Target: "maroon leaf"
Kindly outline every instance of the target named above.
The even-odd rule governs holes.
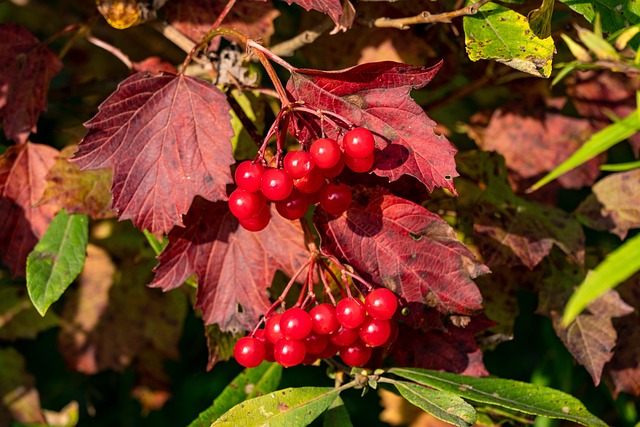
[[[202,309],[205,324],[218,324],[223,332],[232,331],[251,330],[270,305],[267,289],[271,284],[276,270],[280,270],[291,277],[305,262],[309,256],[305,246],[301,228],[298,223],[282,219],[274,210],[269,226],[264,230],[256,233],[250,232],[239,226],[237,219],[230,213],[227,203],[221,202],[213,203],[197,198],[185,218],[185,228],[175,228],[169,235],[169,244],[160,256],[155,278],[150,286],[167,290],[179,287],[192,273],[198,276],[198,288],[196,306]]]
[[[451,325],[444,330],[433,330],[425,332],[407,327],[401,327],[399,335],[391,350],[391,355],[398,366],[417,367],[457,373],[473,376],[483,376],[489,375],[482,361],[482,352],[475,339],[475,335],[493,324],[483,316],[472,317],[470,323],[464,328]]]
[[[343,12],[341,0],[284,0],[290,5],[294,3],[302,7],[307,11],[314,10],[321,12],[328,15],[336,24],[339,24],[341,16]]]
[[[78,163],[83,170],[110,167],[114,169],[112,191],[114,199],[113,204],[120,220],[131,219],[136,227],[158,233],[167,233],[175,225],[182,225],[182,215],[186,213],[196,194],[213,201],[226,199],[226,185],[232,181],[229,167],[233,162],[231,140],[233,132],[229,110],[225,95],[213,85],[202,80],[184,76],[165,74],[154,76],[138,72],[121,83],[118,88],[99,108],[98,114],[84,125],[90,130],[79,145],[79,149],[72,161]]]
[[[163,10],[164,14],[170,23],[193,41],[198,41],[211,29],[228,2],[203,0],[171,0]],[[223,21],[221,25],[235,29],[253,39],[259,39],[267,43],[274,32],[274,20],[280,15],[271,0],[264,1],[242,0],[236,2]],[[220,38],[218,37],[211,43],[210,50],[217,50]]]
[[[51,80],[62,68],[62,63],[58,56],[36,38],[27,29],[17,24],[8,23],[0,25],[0,38],[4,46],[0,50],[0,121],[6,137],[19,143],[24,143],[31,132],[36,132],[36,125],[40,112],[45,111],[47,106],[47,91]]]
[[[637,202],[640,198],[640,169],[635,169],[630,171],[613,174],[602,179],[592,187],[593,194],[582,203],[576,212],[588,226],[597,230],[607,230],[618,235],[621,239],[625,238],[629,229],[640,227],[640,207]]]
[[[444,313],[471,314],[481,309],[481,294],[472,279],[489,271],[485,266],[477,262],[470,250],[457,240],[455,231],[442,219],[421,206],[407,200],[386,193],[380,188],[367,190],[360,186],[357,191],[356,200],[345,214],[335,217],[320,209],[316,209],[315,224],[321,238],[323,249],[354,268],[362,277],[379,286],[384,286],[394,291],[409,303],[423,303]]]
[[[455,149],[445,137],[436,135],[433,130],[436,125],[410,97],[410,90],[425,86],[433,77],[440,67],[441,63],[429,68],[408,65],[387,61],[361,65],[341,71],[327,72],[305,69],[299,69],[293,72],[287,88],[292,100],[304,102],[305,107],[315,110],[324,110],[339,114],[356,125],[366,127],[374,133],[376,141],[376,160],[373,173],[386,177],[393,181],[404,175],[414,176],[431,191],[436,187],[443,187],[455,193],[452,178],[457,176],[454,159]],[[324,130],[330,137],[338,138],[338,131],[333,127],[325,126]],[[317,128],[316,134],[320,134],[321,120],[314,116],[313,123]],[[300,139],[310,138],[314,135],[302,133]],[[305,122],[309,123],[310,118],[305,115]],[[303,128],[302,123],[298,123],[298,128]]]
[[[483,150],[499,152],[505,159],[506,165],[510,171],[517,190],[527,189],[531,183],[556,167],[577,150],[595,132],[588,120],[566,117],[556,113],[546,111],[534,112],[520,108],[503,108],[494,112],[487,127],[479,135],[476,141]],[[558,180],[562,187],[576,189],[593,184],[599,173],[600,159],[594,158],[568,173],[561,176]]]
[[[49,224],[60,208],[52,203],[36,205],[42,196],[44,191],[46,182],[45,177],[55,162],[59,152],[51,147],[30,142],[16,146],[9,147],[0,157],[0,216],[2,220],[0,224],[0,252],[3,264],[9,267],[14,276],[24,276],[27,256],[47,229]]]

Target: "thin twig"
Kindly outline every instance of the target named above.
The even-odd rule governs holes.
[[[288,40],[286,40],[271,47],[270,50],[276,55],[285,57],[294,55],[295,51],[305,46],[314,42],[320,35],[333,28],[335,24],[330,19],[326,19],[312,28],[303,32]]]
[[[195,42],[168,23],[155,20],[147,23],[159,32],[166,38],[172,42],[178,47],[185,52],[188,53],[196,46]]]
[[[383,17],[372,20],[368,22],[369,27],[390,28],[395,28],[405,30],[411,25],[434,23],[447,23],[456,17],[472,15],[476,14],[480,8],[491,0],[479,0],[479,1],[463,8],[438,14],[432,14],[426,11],[414,16],[394,19]]]

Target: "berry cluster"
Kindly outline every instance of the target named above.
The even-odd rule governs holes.
[[[238,187],[229,197],[229,206],[232,213],[244,228],[250,231],[259,231],[265,228],[270,220],[270,211],[266,201],[274,202],[278,213],[284,218],[291,220],[302,218],[311,204],[319,203],[324,210],[334,215],[340,215],[347,210],[351,202],[351,190],[346,184],[327,181],[338,176],[342,171],[345,165],[355,172],[368,172],[374,164],[374,136],[367,128],[357,127],[345,133],[342,139],[342,148],[334,138],[319,138],[312,142],[306,151],[289,151],[284,157],[282,164],[275,168],[265,167],[258,161],[246,161],[240,164],[235,172],[235,180]]]
[[[329,358],[339,354],[344,363],[352,367],[363,366],[369,361],[374,347],[388,347],[395,339],[397,329],[393,318],[398,305],[396,295],[386,288],[380,288],[371,292],[365,299],[364,303],[357,298],[346,298],[339,301],[336,306],[329,303],[323,303],[315,306],[308,312],[298,307],[289,308],[285,312],[272,315],[266,321],[264,329],[258,329],[250,336],[241,338],[234,347],[234,356],[241,365],[247,367],[255,367],[264,360],[275,361],[285,367],[290,367],[302,364],[311,364],[318,359]]]

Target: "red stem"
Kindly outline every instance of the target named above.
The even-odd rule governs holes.
[[[227,4],[212,26],[212,29],[215,29],[219,27],[224,19],[228,14],[229,12],[236,2],[236,0],[229,0]]]

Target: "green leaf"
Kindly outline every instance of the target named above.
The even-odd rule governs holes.
[[[323,419],[323,427],[352,427],[353,425],[350,419],[349,414],[343,400],[338,396],[325,412]]]
[[[640,161],[635,161],[631,162],[613,164],[609,164],[601,165],[600,169],[604,171],[617,172],[621,172],[628,171],[633,169],[640,168]]]
[[[607,427],[607,424],[589,412],[580,401],[572,396],[560,391],[545,387],[522,382],[495,378],[479,378],[449,373],[413,368],[392,368],[388,372],[438,390],[447,391],[470,401],[502,407],[534,415],[567,420],[591,427]]]
[[[584,45],[592,52],[593,52],[598,59],[606,61],[608,60],[612,61],[616,61],[620,59],[620,56],[613,46],[609,44],[606,40],[594,32],[578,27],[577,28],[578,36]]]
[[[565,308],[562,324],[567,325],[586,307],[599,297],[605,293],[630,277],[640,269],[640,234],[626,241],[619,247],[608,255],[593,271],[591,271],[570,298]]]
[[[640,3],[634,1],[592,0],[559,0],[576,12],[582,15],[591,23],[595,22],[596,16],[600,16],[602,30],[606,33],[613,33],[623,28],[640,23]],[[632,44],[634,48],[637,48],[638,42]]]
[[[555,0],[543,0],[540,8],[532,11],[529,15],[529,25],[531,29],[538,38],[545,39],[551,35],[551,22]]]
[[[282,366],[276,363],[264,362],[262,364],[254,368],[245,369],[242,373],[235,377],[214,401],[212,406],[208,408],[199,415],[197,419],[190,423],[188,427],[206,427],[236,405],[248,399],[269,393],[276,390],[282,375]]]
[[[503,63],[521,71],[540,77],[549,77],[551,73],[552,62],[555,46],[551,36],[541,40],[532,32],[526,17],[502,6],[492,3],[486,3],[474,16],[464,16],[465,41],[468,57],[473,61],[484,59],[490,59]]]
[[[476,411],[473,407],[456,395],[443,391],[434,390],[418,384],[404,381],[393,381],[393,384],[404,398],[411,403],[437,418],[453,425],[461,427],[467,427],[475,423],[477,419]]]
[[[233,426],[254,427],[268,426],[273,427],[288,427],[308,425],[330,406],[338,396],[342,388],[321,387],[303,387],[299,388],[288,388],[249,400],[234,407],[213,423],[211,427]]]
[[[32,302],[40,314],[44,316],[51,304],[57,301],[71,283],[83,269],[88,238],[88,217],[84,215],[69,215],[62,209],[52,221],[44,235],[27,258],[27,289]]]
[[[588,140],[573,154],[566,160],[529,188],[527,192],[535,191],[565,173],[577,167],[629,137],[640,130],[640,122],[637,109],[625,118],[617,122],[610,125],[596,133]]]
[[[564,34],[561,34],[562,39],[564,40],[572,54],[575,56],[578,61],[585,62],[591,62],[592,60],[591,56],[587,50],[568,36]]]

